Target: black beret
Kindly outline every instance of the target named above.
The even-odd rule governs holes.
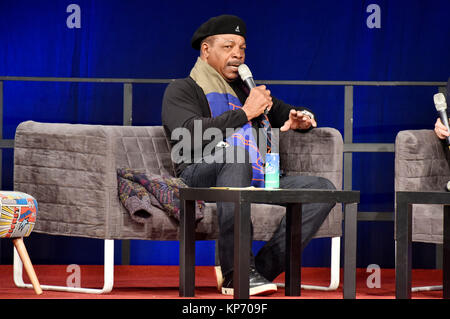
[[[246,26],[244,21],[238,17],[233,15],[222,15],[215,17],[211,18],[200,26],[195,32],[191,40],[191,44],[194,49],[199,50],[202,40],[209,36],[220,34],[236,34],[241,36],[246,37]]]

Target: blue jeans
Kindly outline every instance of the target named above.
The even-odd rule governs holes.
[[[216,161],[205,161],[204,159],[200,162],[191,164],[184,169],[180,176],[189,187],[247,187],[251,185],[252,173],[252,167],[247,155],[244,162],[240,161],[225,159],[225,153],[230,150],[237,154],[231,147],[217,151],[214,155]],[[251,253],[250,260],[251,266],[256,268],[258,272],[271,282],[280,274],[285,271],[285,255],[286,251],[285,240],[286,221],[284,216],[279,226],[271,238],[259,251],[255,258]],[[219,233],[218,243],[220,266],[224,276],[233,271],[234,241],[234,203],[226,202],[217,202]],[[335,204],[331,203],[309,203],[302,205],[302,250],[318,230]],[[314,176],[285,176],[280,178],[280,188],[289,189],[299,188],[320,189],[335,189],[334,185],[328,179]]]

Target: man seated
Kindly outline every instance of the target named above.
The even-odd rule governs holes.
[[[303,107],[293,107],[272,96],[264,84],[248,90],[238,75],[238,66],[244,63],[246,47],[246,24],[238,17],[230,15],[222,15],[208,20],[195,31],[191,40],[192,47],[199,51],[199,56],[188,77],[174,81],[166,89],[163,100],[162,113],[162,121],[176,155],[172,154],[177,176],[182,178],[189,187],[264,187],[264,153],[269,152],[277,141],[270,138],[274,129],[278,128],[282,131],[293,130],[305,133],[317,126],[313,112]],[[256,256],[250,255],[250,295],[269,294],[276,291],[276,285],[271,282],[281,273],[285,271],[285,218],[284,217],[272,238],[262,247]],[[218,247],[221,271],[223,276],[222,293],[228,295],[233,294],[234,203],[217,202],[219,232]],[[302,247],[303,249],[320,227],[335,204],[325,203],[303,204],[302,231]],[[281,188],[335,189],[334,185],[326,178],[310,176],[281,176],[279,183]],[[191,148],[178,148],[180,128],[188,131],[193,139]],[[202,140],[212,128],[223,135],[223,139],[211,147],[211,140]],[[261,137],[253,132],[264,132]]]

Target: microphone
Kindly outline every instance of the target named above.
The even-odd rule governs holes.
[[[238,72],[241,78],[246,85],[249,89],[250,90],[255,87],[256,87],[256,85],[254,81],[253,76],[250,70],[246,64],[240,64],[238,68]],[[267,107],[264,111],[264,114],[267,115],[268,111]]]
[[[436,109],[438,112],[440,116],[441,121],[446,127],[450,133],[450,129],[448,120],[447,111],[446,113],[447,105],[446,100],[443,93],[436,93],[438,94],[434,94],[434,102]],[[448,136],[447,138],[446,136],[447,145],[450,145],[450,136]]]

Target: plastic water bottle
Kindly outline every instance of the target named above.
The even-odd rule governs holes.
[[[265,188],[279,188],[279,154],[277,153],[267,153],[266,155],[265,172]]]

